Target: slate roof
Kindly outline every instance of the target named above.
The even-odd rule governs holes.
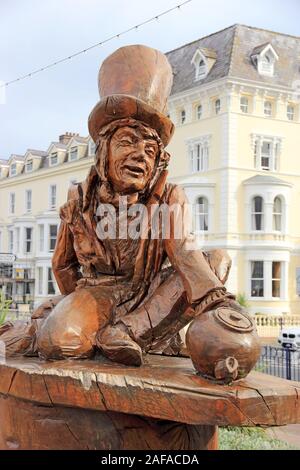
[[[41,156],[39,157],[47,156],[47,152],[39,150],[32,149],[28,149],[26,153],[30,153],[35,156]]]
[[[293,82],[300,79],[300,37],[297,37],[237,24],[185,45],[166,54],[173,68],[174,80],[172,94],[176,94],[225,77],[231,77],[257,81],[265,84],[292,87]],[[263,76],[259,74],[251,59],[255,49],[260,52],[270,43],[280,58],[275,64],[274,76]],[[217,60],[206,77],[201,80],[195,81],[195,68],[191,61],[198,48],[213,49],[217,55]]]

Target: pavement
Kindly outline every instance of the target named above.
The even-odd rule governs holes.
[[[294,424],[290,425],[277,427],[272,427],[267,429],[266,431],[269,437],[285,442],[292,446],[293,446],[299,450],[300,448],[300,424]]]
[[[289,425],[276,427],[271,427],[266,430],[267,434],[273,439],[277,439],[297,448],[300,449],[300,424],[293,424]],[[278,347],[277,338],[261,338],[263,345],[273,346]]]

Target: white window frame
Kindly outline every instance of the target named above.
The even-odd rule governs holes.
[[[285,257],[276,257],[275,253],[271,256],[269,256],[260,258],[256,256],[252,260],[250,257],[249,264],[249,271],[246,272],[249,292],[249,299],[252,301],[276,301],[280,300],[283,301],[287,300],[288,284],[287,265],[288,263]],[[252,278],[252,262],[263,262],[263,278]],[[252,280],[256,280],[255,279],[263,281],[263,296],[252,296]],[[273,296],[273,281],[280,281],[280,296]],[[280,263],[280,278],[274,277],[273,274],[273,264],[278,262]]]
[[[10,168],[10,176],[12,177],[17,175],[17,164],[14,162],[15,163],[11,163]]]
[[[271,285],[272,299],[281,299],[282,297],[282,274],[283,266],[281,261],[274,261],[273,259],[272,264],[272,272]],[[274,263],[279,263],[280,265],[280,277],[278,278],[273,276],[273,269]],[[274,296],[273,293],[273,283],[279,281],[279,296]]]
[[[254,157],[254,167],[258,170],[262,170],[275,172],[279,171],[279,160],[282,148],[282,138],[280,137],[260,135],[261,134],[252,134],[252,141]],[[265,166],[262,166],[262,159],[263,155],[262,151],[264,142],[270,144],[269,167]],[[266,154],[264,158],[267,158],[267,154]]]
[[[47,295],[55,295],[56,292],[55,283],[53,272],[51,267],[47,267]],[[53,290],[53,292],[49,292],[50,288],[49,290],[51,284],[52,284]]]
[[[95,155],[96,145],[93,140],[90,140],[89,143],[89,148],[88,146],[89,151],[89,155],[92,156],[94,156]]]
[[[251,231],[254,232],[264,232],[265,230],[265,207],[264,198],[260,195],[256,195],[252,197],[251,202]],[[262,209],[260,212],[256,211],[254,206],[255,204],[255,200],[256,198],[260,198],[262,203]],[[256,228],[256,216],[257,216],[260,215],[261,217],[261,227],[260,229]]]
[[[32,211],[32,191],[31,189],[27,189],[26,191],[25,189],[25,212],[27,213],[31,213]]]
[[[58,160],[58,152],[52,152],[49,157],[49,161],[50,165],[48,166],[55,166],[59,163]],[[53,163],[53,159],[57,160]]]
[[[202,104],[198,104],[196,110],[197,120],[200,120],[202,118],[203,112],[203,108]]]
[[[268,44],[260,53],[254,56],[253,57],[254,63],[257,63],[257,69],[259,74],[265,76],[272,76],[274,75],[274,71],[275,63],[279,58],[276,52],[272,46],[271,44]]]
[[[20,237],[21,231],[20,227],[16,227],[15,230],[15,252],[18,253],[20,252]]]
[[[43,270],[44,271],[42,266],[38,266],[37,268],[38,286],[38,295],[43,295],[44,274]]]
[[[242,113],[247,114],[249,113],[249,98],[246,96],[241,96],[240,101],[240,109]]]
[[[48,250],[50,252],[54,252],[56,242],[58,233],[58,225],[56,224],[49,224],[49,233]],[[56,227],[56,233],[55,237],[51,235],[51,227]],[[55,241],[53,248],[51,248],[51,241],[52,243],[54,239]]]
[[[180,124],[183,125],[186,123],[186,113],[185,109],[182,109],[180,112]]]
[[[25,255],[32,254],[33,252],[33,228],[31,227],[24,227],[24,253]],[[30,230],[30,238],[27,238],[27,230]],[[27,245],[29,243],[30,249],[28,252],[27,248]]]
[[[51,210],[55,210],[57,205],[57,185],[55,184],[51,184],[49,187],[49,209]]]
[[[43,224],[39,224],[38,227],[39,245],[39,250],[40,252],[44,252],[45,242],[45,225]]]
[[[194,65],[195,69],[195,81],[197,81],[201,80],[206,77],[209,71],[209,67],[208,62],[204,54],[198,49],[195,53],[192,59],[191,63]]]
[[[26,174],[27,173],[29,173],[33,171],[33,159],[28,159],[30,160],[27,160],[25,167]]]
[[[14,233],[13,229],[9,229],[8,232],[8,252],[12,254],[14,253]]]
[[[210,149],[211,135],[206,135],[194,139],[190,139],[185,143],[188,145],[189,165],[189,169],[191,173],[203,172],[207,171],[209,167]]]
[[[196,232],[201,233],[208,233],[210,229],[209,224],[209,201],[207,197],[205,196],[199,196],[196,200],[195,208],[194,212],[195,218],[195,228]],[[202,204],[198,201],[203,200]]]
[[[264,299],[265,295],[265,267],[264,260],[251,260],[250,263],[250,292],[251,298],[258,299]],[[254,263],[262,263],[263,270],[263,274],[262,277],[252,277],[252,273],[253,271],[252,267]],[[258,281],[262,282],[263,295],[252,295],[253,290],[252,287],[252,282],[254,281]]]
[[[295,119],[295,106],[291,104],[288,104],[287,107],[287,119],[290,121],[294,121]]]
[[[69,153],[69,161],[72,162],[78,160],[78,146],[74,146],[70,148]],[[74,157],[75,154],[75,159]]]
[[[215,114],[218,115],[220,114],[221,110],[221,101],[219,97],[218,99],[216,99],[214,104],[215,108]]]
[[[15,192],[11,192],[10,194],[9,192],[9,214],[13,215],[15,214],[16,204],[16,196]]]
[[[273,115],[273,105],[272,101],[268,100],[265,100],[264,103],[264,116],[267,117],[272,117]]]
[[[282,233],[283,229],[283,201],[281,196],[275,196],[274,200],[273,201],[272,219],[273,231],[276,232]],[[280,202],[280,212],[275,212],[275,202],[277,198]],[[276,229],[276,217],[278,217],[280,228],[278,229]]]

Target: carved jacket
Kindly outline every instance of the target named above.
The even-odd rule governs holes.
[[[68,195],[68,201],[60,209],[61,222],[52,263],[53,271],[60,290],[62,294],[68,294],[79,288],[97,286],[109,291],[114,298],[120,315],[133,311],[142,301],[150,290],[155,291],[155,286],[160,284],[164,267],[168,262],[180,275],[186,292],[188,303],[194,303],[201,299],[210,291],[222,285],[207,263],[201,250],[191,248],[189,237],[189,221],[186,198],[183,189],[177,186],[166,183],[167,171],[162,172],[146,203],[147,209],[154,203],[158,207],[165,203],[170,205],[177,204],[182,208],[180,212],[183,236],[179,238],[174,237],[174,228],[178,222],[175,216],[171,217],[170,237],[166,238],[152,239],[150,223],[148,229],[148,236],[144,238],[123,240],[99,239],[96,232],[96,224],[95,215],[97,208],[97,189],[101,183],[94,166],[84,182],[72,186]]]

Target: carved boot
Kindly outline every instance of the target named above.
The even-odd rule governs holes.
[[[125,365],[139,366],[143,364],[142,351],[139,345],[129,336],[127,328],[123,323],[119,322],[116,326],[110,325],[99,331],[96,337],[96,344],[104,356],[115,362],[124,364]]]

